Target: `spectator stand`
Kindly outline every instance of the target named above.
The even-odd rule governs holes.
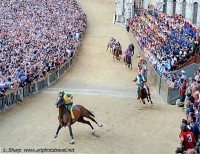
[[[142,57],[147,61],[147,67],[149,71],[148,72],[148,78],[150,78],[152,82],[155,86],[159,94],[163,99],[166,102],[172,105],[175,105],[176,101],[179,97],[179,90],[177,89],[171,89],[171,88],[167,86],[166,82],[163,80],[152,66],[144,54],[135,38],[131,38],[134,40],[134,44],[135,46],[138,50],[138,54]],[[186,67],[184,67],[185,73],[186,71],[186,76],[190,77],[188,76],[194,77],[194,72],[196,69],[197,71],[200,66],[200,64],[196,64],[194,63]],[[179,71],[175,71],[176,74],[181,74],[181,70],[177,70]],[[134,37],[133,35],[132,37]]]
[[[4,97],[0,97],[0,111],[2,111],[20,102],[24,99],[38,93],[48,87],[54,84],[73,64],[73,63],[75,60],[80,47],[80,44],[79,47],[77,51],[72,57],[57,70],[47,75],[49,76],[42,78],[37,81],[35,81],[29,85],[26,86],[22,88],[23,87],[21,87],[14,91],[15,90],[9,90]]]
[[[60,0],[53,2],[49,1],[45,2],[43,1],[31,0],[30,3],[25,1],[25,2],[18,1],[14,3],[9,1],[4,0],[0,8],[0,27],[3,27],[0,31],[0,58],[1,56],[0,65],[0,110],[7,108],[27,97],[39,92],[49,86],[55,83],[73,63],[80,46],[80,42],[87,25],[87,17],[75,0],[64,1]]]
[[[149,76],[154,84],[158,92],[162,97],[165,101],[171,104],[175,104],[174,97],[176,94],[176,90],[172,90],[168,86],[176,83],[173,79],[173,75],[174,73],[178,75],[180,69],[184,68],[185,72],[190,74],[187,76],[192,76],[191,70],[193,70],[198,67],[199,61],[200,60],[198,56],[199,51],[200,39],[200,31],[191,25],[190,23],[184,22],[184,18],[178,15],[174,18],[168,16],[159,11],[157,11],[154,7],[150,5],[147,10],[143,11],[140,16],[130,19],[130,26],[136,39],[135,43],[139,50],[139,54],[147,61],[147,65],[149,70]]]

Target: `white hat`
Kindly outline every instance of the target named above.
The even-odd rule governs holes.
[[[182,69],[181,73],[185,73],[184,69],[183,71]]]
[[[140,57],[140,55],[137,56]]]

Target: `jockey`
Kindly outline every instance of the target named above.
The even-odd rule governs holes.
[[[139,54],[137,60],[138,65],[142,63],[142,59]]]
[[[143,67],[141,63],[138,63],[138,72],[141,72],[142,71],[142,67]]]
[[[139,98],[140,87],[141,89],[141,84],[144,84],[144,87],[148,95],[148,90],[145,84],[145,80],[143,76],[142,76],[140,72],[139,72],[136,78],[134,78],[136,79],[132,81],[136,82],[137,81],[136,85],[137,84],[138,85],[137,92],[138,96],[137,98],[139,101],[140,96]]]
[[[124,54],[125,52],[125,62],[127,62],[128,55],[129,56],[131,56],[131,53],[129,48],[126,50],[125,50]]]
[[[63,97],[66,103],[68,112],[70,112],[72,119],[72,121],[75,121],[75,118],[72,110],[73,108],[73,94],[66,92]]]

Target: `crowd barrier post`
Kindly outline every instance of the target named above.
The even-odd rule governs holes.
[[[4,108],[4,97],[0,97],[0,110],[1,112]]]
[[[47,85],[49,86],[50,85],[49,76],[48,74],[47,81]]]
[[[57,70],[56,73],[58,78],[60,78],[59,70]]]
[[[38,94],[38,82],[35,82],[35,90]]]

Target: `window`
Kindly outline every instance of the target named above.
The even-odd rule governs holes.
[[[175,17],[176,11],[176,0],[173,0],[173,7],[171,8],[173,8],[172,12],[172,16]]]
[[[183,0],[182,5],[182,15],[185,19],[186,9],[186,3],[187,5],[186,0]]]
[[[166,4],[163,5],[163,12],[166,13],[167,11],[167,0],[162,1]]]
[[[198,7],[198,3],[196,1],[193,5],[193,19],[192,23],[195,24],[197,24],[197,17]]]

